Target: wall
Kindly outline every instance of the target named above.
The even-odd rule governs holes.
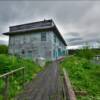
[[[10,44],[9,47],[9,53],[11,54],[15,54],[21,56],[26,57],[30,56],[28,57],[31,58],[43,57],[47,59],[51,59],[51,53],[50,55],[51,49],[51,42],[50,42],[51,40],[49,32],[45,32],[48,34],[46,34],[47,38],[47,41],[41,41],[41,32],[35,32],[37,33],[32,33],[22,34],[18,35],[10,36],[9,43]],[[32,57],[31,54],[31,50],[32,52]]]
[[[31,58],[35,60],[36,58],[41,57],[46,58],[48,60],[55,60],[56,58],[60,58],[60,57],[65,55],[63,54],[61,54],[57,51],[60,51],[57,49],[60,49],[62,53],[65,49],[65,46],[64,45],[59,39],[53,32],[54,31],[45,31],[46,33],[46,41],[41,41],[41,32],[34,32],[36,33],[32,32],[34,33],[21,34],[17,35],[19,34],[12,36],[10,36],[9,43],[10,44],[9,47],[9,53],[11,54],[15,54],[21,56],[25,58],[30,58],[31,60]],[[55,36],[56,38],[56,43],[55,40]]]
[[[62,41],[56,36],[56,33],[55,35],[52,31],[51,33],[52,41],[51,39],[52,45],[52,59],[55,60],[60,58],[64,56],[65,56],[66,52],[66,48]],[[64,52],[65,52],[65,53],[64,54]]]

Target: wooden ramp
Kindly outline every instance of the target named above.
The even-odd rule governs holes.
[[[14,99],[17,100],[64,100],[63,93],[63,82],[60,76],[59,71],[58,64],[55,62],[54,62],[48,66],[44,71],[38,74],[37,78],[29,83],[25,88],[24,92],[19,95]]]

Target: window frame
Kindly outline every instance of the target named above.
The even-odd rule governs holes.
[[[46,41],[47,39],[46,32],[41,32],[41,41]]]

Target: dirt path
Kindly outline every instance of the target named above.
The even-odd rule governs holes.
[[[58,64],[55,62],[54,62],[48,66],[44,71],[38,74],[37,78],[29,83],[25,89],[25,91],[21,94],[18,96],[16,100],[63,100],[62,97],[62,81],[61,81],[58,69]]]

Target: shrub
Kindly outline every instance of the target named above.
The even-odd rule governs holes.
[[[0,54],[8,54],[8,46],[4,45],[0,45]]]
[[[23,67],[25,68],[24,81],[23,81],[23,76],[21,72],[17,72],[16,75],[15,73],[13,77],[12,74],[9,80],[10,81],[9,94],[10,98],[15,96],[17,93],[21,91],[23,82],[25,81],[26,82],[27,82],[33,79],[38,72],[42,70],[42,68],[34,62],[33,61],[20,58],[13,56],[1,54],[0,57],[0,74],[4,74],[5,73],[13,70],[19,68]],[[0,80],[0,90],[1,90],[4,83],[4,81],[2,80]],[[0,97],[1,98],[2,98],[2,96]],[[0,99],[1,100],[3,99]]]
[[[83,47],[85,48],[79,50],[76,52],[76,56],[77,56],[88,59],[89,60],[93,58],[95,54],[93,51],[93,49],[92,49],[87,46]]]
[[[87,97],[89,97],[90,99],[91,96],[95,98],[95,100],[97,96],[100,95],[100,90],[99,88],[100,84],[100,80],[99,82],[100,76],[99,78],[100,74],[100,65],[96,65],[91,63],[88,59],[77,56],[70,56],[72,57],[65,58],[63,62],[62,61],[61,66],[65,68],[69,75],[72,85],[73,86],[75,91],[86,91],[87,93]],[[80,97],[82,96],[79,96],[78,100],[86,100],[83,98],[85,98],[84,96]]]

